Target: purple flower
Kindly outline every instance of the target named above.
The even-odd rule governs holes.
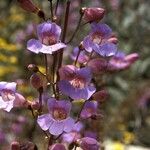
[[[132,65],[139,57],[140,56],[136,53],[134,53],[127,55],[126,56],[123,52],[119,51],[118,51],[116,55],[110,59],[109,63],[108,64],[108,68],[107,66],[108,71],[118,71],[126,69]]]
[[[84,133],[84,137],[88,137],[92,138],[97,139],[97,133],[96,132],[90,131],[88,130],[87,132],[87,129]]]
[[[74,121],[69,115],[71,108],[71,104],[70,102],[65,100],[61,100],[57,101],[56,99],[52,98],[48,100],[48,106],[49,112],[50,113],[39,116],[37,121],[39,125],[44,131],[49,130],[49,132],[53,135],[59,135],[63,133],[64,132],[70,132],[72,129],[74,125]]]
[[[84,119],[90,118],[91,117],[97,114],[97,109],[98,103],[95,101],[86,101],[86,102],[81,112],[80,117]]]
[[[97,141],[96,139],[88,137],[83,137],[85,138],[80,139],[78,142],[80,146],[83,150],[99,150],[100,146],[100,145]]]
[[[88,61],[88,57],[85,52],[86,51],[81,51],[78,58],[78,62],[80,63],[84,63]],[[76,49],[75,47],[71,56],[71,58],[75,61],[79,51],[79,49],[77,46]]]
[[[85,37],[83,41],[83,45],[86,51],[91,52],[94,50],[95,52],[104,57],[109,57],[115,55],[115,54],[117,50],[117,46],[111,42],[109,42],[109,37],[110,39],[112,35],[112,31],[109,26],[105,24],[102,24],[96,23],[95,22],[91,24],[91,30],[92,30],[90,34],[86,37]]]
[[[58,85],[59,88],[62,93],[70,97],[75,100],[81,99],[85,99],[85,100],[89,99],[96,90],[95,87],[90,85],[90,83],[92,76],[90,68],[86,67],[82,68],[81,69],[76,67],[72,65],[68,65],[59,69],[59,73],[61,80]]]
[[[40,52],[46,54],[51,54],[56,51],[66,47],[66,45],[65,44],[60,42],[59,40],[61,32],[61,29],[57,24],[49,22],[45,22],[45,23],[40,24],[37,26],[37,30],[38,40],[34,39],[30,39],[27,43],[27,49],[33,52],[34,53],[38,54]]]
[[[71,132],[63,134],[62,136],[63,142],[71,143],[76,141],[77,140],[81,138],[81,136],[80,132],[83,128],[83,124],[81,122],[77,122],[74,126]]]
[[[9,82],[0,82],[0,109],[3,109],[8,112],[13,108],[15,98],[16,84],[15,82],[7,83]]]
[[[103,58],[97,58],[90,60],[87,65],[90,69],[91,67],[92,72],[95,74],[100,74],[105,72],[107,68],[107,60]]]
[[[16,85],[18,85],[14,82],[0,82],[0,109],[2,109],[8,112],[14,107],[27,107],[28,103],[26,100],[21,94],[17,93],[16,92]]]

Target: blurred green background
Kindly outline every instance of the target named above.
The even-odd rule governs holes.
[[[108,99],[100,106],[102,113],[104,116],[97,126],[97,130],[99,133],[101,141],[109,139],[117,143],[139,145],[146,147],[150,147],[150,71],[150,52],[149,48],[150,44],[150,17],[149,8],[150,6],[148,0],[134,0],[130,1],[120,0],[83,0],[82,6],[87,6],[91,7],[93,6],[106,8],[106,15],[102,21],[107,23],[113,30],[119,40],[119,49],[127,53],[137,52],[140,56],[140,58],[132,67],[127,70],[113,74],[107,75],[105,77],[105,85],[109,91],[110,95]],[[44,61],[42,57],[32,54],[26,50],[26,42],[32,37],[36,37],[36,32],[35,25],[42,21],[34,14],[26,12],[20,8],[15,0],[1,0],[0,3],[0,75],[0,81],[17,81],[19,85],[19,91],[25,95],[28,99],[32,100],[36,93],[29,85],[29,80],[31,73],[27,69],[27,65],[31,63],[35,63],[39,65],[41,70],[43,70],[43,65]],[[12,140],[19,139],[28,139],[32,127],[33,121],[28,113],[23,110],[12,111],[11,117],[8,113],[4,113],[1,109],[0,114],[0,144],[0,150],[2,145],[4,150]],[[70,27],[69,31],[73,30],[78,19],[79,13],[79,0],[72,0],[70,16]],[[39,1],[41,0],[34,0],[35,4],[41,8],[46,14],[46,18],[50,17],[49,4],[47,0]],[[72,45],[75,46],[80,42],[88,32],[89,26],[81,28],[77,35],[78,37],[73,41]],[[24,128],[17,132],[18,127],[11,128],[14,123],[17,127],[19,125],[18,120],[19,116],[24,118]],[[40,136],[33,135],[33,140],[37,142],[42,136],[40,131]],[[61,5],[59,9],[59,14],[61,14],[63,5],[63,1],[61,1]],[[28,124],[28,128],[24,130],[26,124]],[[67,54],[64,58],[68,59]],[[71,32],[68,32],[69,37]],[[119,150],[118,148],[113,150]]]

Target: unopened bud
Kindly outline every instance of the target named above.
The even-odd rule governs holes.
[[[45,15],[43,11],[41,10],[40,9],[37,13],[37,16],[38,14],[39,18],[43,18],[41,19],[45,20]]]
[[[94,21],[98,22],[99,21],[104,17],[105,11],[103,8],[85,8],[87,9],[83,9],[84,13],[84,19],[89,22],[93,22]]]
[[[112,37],[108,39],[108,42],[115,44],[119,43],[118,42],[118,39],[116,37]]]
[[[34,64],[29,64],[28,66],[28,70],[35,72],[38,72],[39,70],[39,68]]]
[[[38,101],[35,101],[31,102],[31,108],[35,110],[39,110],[40,109],[40,105]]]
[[[139,60],[139,55],[137,53],[134,53],[130,54],[125,57],[125,60],[131,63],[134,63],[138,58]]]
[[[30,78],[30,82],[33,87],[37,89],[40,89],[38,88],[43,87],[43,79],[42,75],[38,73],[34,73]]]
[[[107,90],[103,90],[99,91],[93,94],[93,96],[92,96],[94,100],[102,102],[108,97],[108,93]]]
[[[11,143],[11,150],[20,150],[20,146],[19,142],[15,141]]]
[[[34,5],[31,0],[17,0],[21,7],[23,9],[29,12],[36,13],[39,11],[39,8]]]

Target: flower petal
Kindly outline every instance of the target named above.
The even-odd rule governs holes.
[[[48,130],[51,125],[52,125],[53,121],[53,120],[50,115],[51,114],[45,114],[43,115],[42,115],[38,117],[37,121],[39,125],[44,131]]]
[[[94,48],[93,48],[95,52],[96,52],[102,56],[105,57],[110,57],[115,55],[117,51],[117,46],[115,44],[109,43],[105,43],[101,45],[98,45],[96,43]]]
[[[75,123],[74,119],[73,119],[70,117],[66,119],[64,129],[65,132],[70,132],[73,128]]]
[[[4,89],[13,91],[14,93],[16,90],[16,85],[18,85],[14,82],[6,82],[2,81],[1,83],[0,81],[0,91]]]
[[[53,135],[61,135],[59,134],[63,133],[64,127],[64,121],[54,121],[51,126],[50,125],[49,132]]]
[[[34,39],[30,39],[27,43],[27,49],[34,53],[38,54],[43,47],[43,46],[40,42],[40,41]]]

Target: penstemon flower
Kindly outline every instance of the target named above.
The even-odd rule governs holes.
[[[61,32],[61,28],[55,23],[53,23],[49,21],[47,22],[45,22],[37,26],[37,30],[38,40],[34,39],[30,39],[27,43],[27,49],[34,53],[39,54],[37,53],[52,54],[54,52],[55,52],[61,49],[66,47],[66,45],[65,44],[60,42],[59,40]]]
[[[39,9],[31,0],[18,0],[18,2],[23,9],[29,12],[36,14],[45,21],[37,25],[37,39],[30,39],[27,43],[27,49],[33,53],[38,54],[42,53],[45,61],[44,71],[34,63],[27,66],[28,70],[32,72],[30,79],[31,86],[35,89],[38,95],[38,98],[33,98],[34,100],[29,102],[22,95],[17,92],[16,88],[17,84],[14,82],[0,82],[0,108],[8,112],[14,107],[24,107],[31,111],[34,120],[33,129],[35,129],[37,123],[43,131],[48,141],[47,150],[76,150],[77,147],[83,150],[100,150],[101,146],[97,136],[98,132],[91,132],[89,129],[95,127],[95,120],[99,119],[101,115],[98,106],[100,106],[108,96],[108,93],[104,86],[105,75],[126,69],[132,65],[140,56],[136,53],[132,53],[127,56],[124,52],[118,51],[117,47],[118,39],[113,33],[111,28],[107,24],[98,22],[104,17],[105,9],[92,7],[88,8],[84,7],[80,9],[79,15],[80,15],[76,28],[73,32],[67,32],[72,30],[70,19],[75,19],[71,16],[78,16],[70,12],[74,11],[72,6],[76,7],[81,3],[82,5],[82,0],[73,2],[69,0],[64,2],[56,1],[56,5],[52,0],[48,0],[50,4],[50,10],[51,14],[50,18],[46,18],[44,12]],[[77,45],[70,45],[80,28],[86,25],[90,26],[90,33],[84,37],[80,37],[84,40],[79,42]],[[37,149],[37,146],[31,142],[26,142],[22,144],[16,141],[11,144],[11,150],[26,148],[24,149]],[[64,62],[63,56],[66,47],[70,52],[69,46],[73,49],[72,53],[65,55],[72,59],[72,61],[68,60]],[[18,123],[12,123],[11,127],[16,133],[20,133],[22,129]],[[63,12],[63,3],[66,4],[64,17],[60,17]],[[28,37],[33,30],[30,26],[27,32]],[[61,6],[61,11],[58,16],[58,10]],[[33,138],[32,133],[30,138],[31,140]],[[69,35],[70,39],[65,36]],[[75,40],[79,40],[77,36]],[[25,123],[22,120],[21,123]]]
[[[80,69],[72,65],[68,65],[61,68],[60,68],[59,72],[61,79],[61,80],[58,84],[58,86],[61,92],[66,95],[70,97],[75,100],[83,99],[88,100],[92,95],[95,91],[96,90],[94,86],[89,84],[92,78],[92,74],[90,69],[87,67],[82,68]]]
[[[28,103],[22,95],[16,92],[16,85],[18,85],[14,82],[6,82],[2,81],[4,82],[0,82],[0,109],[2,109],[8,112],[14,107],[24,107],[22,106],[27,107],[28,105]]]
[[[80,146],[83,150],[99,150],[100,146],[100,145],[96,139],[88,137],[85,137],[79,140],[78,141],[78,142]]]
[[[62,136],[62,141],[65,142],[70,143],[75,142],[82,137],[80,131],[81,133],[81,131],[83,128],[83,124],[81,122],[77,122],[74,126],[71,132],[67,133],[64,133]]]
[[[74,121],[69,115],[71,108],[71,104],[70,102],[65,100],[61,100],[57,101],[56,99],[52,98],[48,100],[48,105],[49,113],[47,114],[42,115],[38,117],[37,121],[39,125],[44,131],[49,130],[49,132],[53,135],[59,135],[63,133],[64,132],[70,132],[72,129],[74,125]]]
[[[80,117],[80,118],[85,119],[87,119],[93,116],[97,115],[97,109],[98,105],[97,101],[87,101],[84,106],[81,112]]]
[[[91,30],[90,34],[86,37],[84,38],[83,42],[83,46],[85,49],[87,51],[91,53],[93,51],[100,55],[101,56],[105,57],[109,57],[115,55],[116,51],[117,53],[117,48],[116,44],[113,44],[113,43],[109,41],[109,37],[110,39],[112,35],[112,31],[111,29],[108,25],[104,24],[96,23],[95,22],[91,24]]]

